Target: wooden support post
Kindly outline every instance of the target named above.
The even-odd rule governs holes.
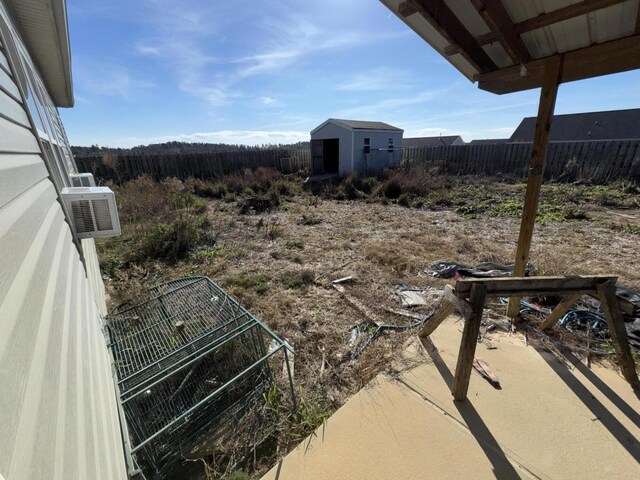
[[[528,259],[539,199],[548,148],[549,135],[557,96],[558,86],[561,81],[562,63],[562,56],[557,61],[547,64],[542,85],[532,148],[532,154],[529,164],[529,169],[522,217],[513,276],[518,277],[524,276]],[[511,297],[508,305],[507,316],[514,318],[519,314],[520,297]]]
[[[540,325],[539,328],[542,331],[554,325],[567,311],[570,308],[582,297],[582,294],[575,294],[571,295],[567,295],[554,309],[545,319]]]
[[[472,312],[465,322],[457,363],[452,392],[455,400],[460,401],[466,399],[478,338],[486,294],[486,286],[479,284],[473,284],[470,297]]]
[[[609,280],[597,286],[602,308],[606,317],[611,338],[614,345],[618,361],[623,375],[633,388],[640,388],[640,383],[636,371],[634,360],[632,356],[628,342],[626,330],[618,302],[615,291],[615,281]]]

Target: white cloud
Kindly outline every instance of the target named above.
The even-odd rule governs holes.
[[[260,98],[260,103],[264,106],[278,106],[280,103],[277,99],[267,96]]]
[[[353,75],[350,79],[343,83],[337,85],[336,89],[339,90],[357,92],[372,91],[396,90],[407,86],[407,79],[409,76],[406,72],[386,67],[376,67]]]
[[[399,36],[394,33],[379,33],[375,34],[369,31],[360,32],[351,30],[331,31],[324,30],[309,22],[292,15],[286,23],[279,23],[274,25],[270,45],[261,53],[236,59],[234,62],[248,64],[235,73],[238,80],[257,75],[278,73],[315,53],[343,48],[349,48],[361,45],[369,45]]]
[[[458,132],[453,132],[447,128],[441,127],[425,127],[427,128],[413,129],[406,129],[404,137],[426,137],[446,135],[455,135],[460,133]]]
[[[425,90],[411,96],[395,97],[382,100],[340,110],[338,113],[338,117],[360,117],[362,118],[383,115],[388,115],[397,111],[399,107],[404,107],[427,102],[440,98],[444,94],[456,86],[454,85],[440,89]]]
[[[222,131],[204,132],[199,132],[184,134],[167,135],[152,137],[126,137],[117,140],[109,144],[118,147],[130,147],[143,144],[160,143],[171,141],[218,143],[253,145],[288,143],[292,143],[309,140],[309,133],[301,131],[272,131],[250,130],[220,130]]]
[[[154,87],[155,83],[135,77],[131,73],[130,69],[108,59],[89,59],[85,57],[79,56],[74,64],[74,80],[78,91],[87,94],[97,96],[119,97],[127,100],[136,98],[143,91]]]
[[[340,2],[331,6],[303,2],[287,1],[268,2],[264,8],[255,9],[253,3],[221,2],[183,1],[177,10],[173,0],[147,0],[142,4],[146,6],[145,21],[154,32],[136,45],[136,53],[155,59],[177,76],[179,89],[200,98],[214,106],[219,106],[245,96],[242,92],[242,81],[259,76],[287,74],[297,65],[308,62],[314,53],[353,47],[360,45],[372,45],[393,38],[406,35],[408,31],[386,33],[374,32],[365,25],[357,27],[346,18],[337,20],[332,10],[353,8]],[[225,32],[233,30],[234,36],[247,29],[248,24],[252,26],[251,33],[244,34],[243,41],[227,45]]]

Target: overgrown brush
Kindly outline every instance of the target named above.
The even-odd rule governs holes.
[[[205,201],[194,193],[197,185],[192,182],[184,182],[174,178],[159,182],[146,175],[119,186],[113,186],[116,193],[122,227],[122,236],[111,239],[100,240],[98,244],[101,266],[106,273],[113,277],[123,269],[132,268],[137,264],[143,265],[150,261],[159,261],[174,262],[184,258],[199,245],[216,242],[209,231],[210,224]]]
[[[225,176],[213,181],[196,180],[194,184],[194,194],[207,198],[230,199],[234,201],[238,197],[250,197],[256,195],[262,195],[270,197],[278,205],[280,197],[289,197],[302,192],[300,185],[300,178],[296,176],[287,176],[273,169],[261,167],[254,170],[248,169],[241,173],[236,173]]]

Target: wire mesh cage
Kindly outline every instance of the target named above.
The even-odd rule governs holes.
[[[234,299],[207,277],[189,277],[166,282],[150,290],[149,300],[136,306],[117,309],[106,317],[106,329],[117,375],[121,402],[132,439],[132,452],[153,471],[154,476],[162,477],[181,456],[197,447],[206,438],[210,439],[250,413],[259,416],[260,408],[255,408],[273,381],[269,360],[276,354],[283,352],[287,368],[289,385],[293,394],[287,351],[290,347]]]

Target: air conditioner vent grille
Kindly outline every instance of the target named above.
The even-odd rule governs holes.
[[[72,187],[94,187],[96,186],[94,178],[92,174],[88,173],[74,173],[69,175],[71,181]]]
[[[105,199],[103,200],[93,200],[92,205],[95,217],[96,227],[97,231],[107,231],[113,229],[113,225],[110,214],[108,201]]]
[[[108,188],[104,187],[74,187],[62,189],[62,197],[72,221],[76,235],[80,238],[87,238],[113,236],[120,235],[120,226],[114,192]]]
[[[77,233],[86,233],[94,230],[94,226],[92,217],[90,201],[88,200],[77,200],[71,202],[71,207],[74,224],[75,224]]]

